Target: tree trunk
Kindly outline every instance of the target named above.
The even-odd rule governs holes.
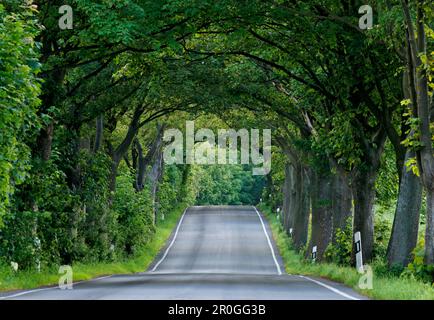
[[[375,183],[377,172],[371,168],[368,170],[357,171],[354,175],[352,185],[354,200],[354,221],[353,228],[354,234],[357,232],[361,232],[362,244],[362,253],[363,261],[367,262],[372,259],[374,239],[373,205],[375,197]]]
[[[291,186],[292,182],[292,167],[290,163],[285,163],[285,175],[284,184],[282,188],[283,196],[283,204],[281,216],[283,217],[283,226],[285,231],[289,234],[289,230],[293,225],[293,211],[291,211],[291,206],[293,202],[292,195],[292,190]]]
[[[411,170],[407,170],[405,164],[402,169],[401,181],[393,225],[391,237],[388,245],[387,258],[389,266],[398,265],[404,267],[410,262],[411,254],[417,243],[420,211],[422,195],[422,186],[420,180]],[[416,157],[415,152],[411,151],[407,151],[406,160]]]
[[[50,159],[52,150],[52,144],[54,133],[54,123],[52,122],[44,128],[42,128],[37,139],[38,154],[42,160],[47,161]]]
[[[336,236],[338,229],[344,229],[348,220],[352,215],[352,193],[349,180],[349,175],[341,167],[336,168],[337,172],[334,177],[334,181],[333,190],[334,190],[332,202],[333,209],[333,243],[336,243]]]
[[[310,185],[309,172],[307,168],[302,168],[300,165],[300,173],[299,190],[299,198],[300,204],[298,210],[294,212],[293,233],[293,244],[295,249],[299,250],[306,245],[308,236],[308,227],[310,208]]]
[[[145,106],[137,106],[135,110],[132,118],[129,125],[128,130],[123,140],[116,149],[111,151],[112,163],[112,167],[109,187],[111,192],[114,192],[116,188],[116,184],[117,170],[121,160],[128,150],[133,142],[135,137],[141,126],[140,122],[140,118],[145,110]]]
[[[427,203],[426,222],[425,245],[425,262],[428,266],[434,264],[434,188],[427,190]]]
[[[148,166],[159,156],[162,151],[163,143],[163,135],[165,127],[166,126],[157,124],[157,135],[148,148],[148,152],[147,152],[146,156],[143,156],[143,149],[141,145],[137,139],[136,142],[136,147],[138,156],[137,185],[137,190],[139,191],[143,190],[145,177]]]
[[[426,19],[424,6],[428,3],[423,0],[416,1],[416,9],[417,15],[414,26],[411,16],[408,0],[401,0],[407,31],[407,44],[411,54],[408,63],[408,71],[410,75],[415,75],[412,82],[410,91],[416,96],[415,102],[417,106],[417,113],[419,128],[419,140],[422,146],[418,155],[418,163],[422,181],[427,193],[427,201],[425,247],[425,264],[434,264],[434,228],[433,224],[434,216],[433,202],[434,182],[434,157],[432,143],[432,139],[433,133],[430,127],[431,109],[429,97],[427,70],[424,66],[421,57],[427,55],[427,48],[425,28]]]
[[[324,253],[332,238],[332,224],[333,220],[332,205],[332,195],[333,177],[331,174],[319,173],[313,173],[314,179],[312,194],[312,228],[311,239],[307,255],[310,256],[313,247],[317,245],[317,261],[321,261]]]
[[[159,183],[163,170],[163,153],[161,149],[159,149],[156,156],[150,172],[149,173],[147,179],[150,183],[150,187],[152,203],[153,207],[153,219],[154,225],[156,224],[157,204],[157,194]]]

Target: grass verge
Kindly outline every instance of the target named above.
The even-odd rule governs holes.
[[[134,258],[126,259],[118,262],[85,264],[81,263],[73,264],[73,274],[74,282],[85,280],[89,280],[97,277],[114,274],[130,274],[145,271],[149,266],[155,257],[164,245],[178,221],[186,205],[179,205],[171,214],[167,215],[165,220],[160,222],[157,226],[155,236],[143,249],[143,253]],[[57,285],[59,280],[59,275],[56,269],[44,270],[39,273],[32,271],[24,271],[13,272],[10,267],[6,266],[0,267],[0,291],[9,291],[27,289],[31,289],[46,286]]]
[[[291,240],[282,228],[275,214],[272,214],[270,208],[264,205],[260,205],[259,207],[266,217],[272,230],[273,236],[284,262],[286,271],[289,274],[306,275],[317,276],[345,284],[360,293],[373,299],[390,300],[434,300],[434,287],[428,284],[413,278],[405,278],[390,276],[377,276],[375,273],[375,265],[372,266],[374,271],[373,282],[373,290],[363,290],[359,288],[358,283],[361,275],[353,268],[340,266],[332,263],[323,263],[313,264],[305,261],[301,255],[291,248]]]

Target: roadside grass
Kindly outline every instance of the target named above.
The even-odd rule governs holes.
[[[152,240],[144,246],[142,253],[136,257],[116,262],[104,263],[91,263],[93,264],[77,263],[72,265],[74,282],[91,279],[103,276],[115,274],[130,274],[144,271],[147,269],[166,242],[184,210],[186,205],[180,205],[164,218],[166,220],[161,220],[156,228],[156,232]],[[27,289],[32,289],[47,286],[57,285],[59,280],[58,269],[53,267],[49,269],[39,272],[22,270],[14,273],[10,266],[0,266],[0,292]]]
[[[331,263],[318,263],[314,264],[307,261],[298,253],[292,247],[291,240],[281,226],[275,214],[271,212],[270,208],[264,205],[258,206],[266,217],[269,223],[276,243],[284,262],[285,268],[288,274],[315,276],[342,283],[352,288],[358,292],[373,299],[386,300],[434,300],[434,287],[429,284],[421,282],[416,279],[412,278],[397,277],[392,275],[375,275],[376,262],[371,266],[374,274],[373,279],[373,290],[361,290],[358,285],[361,275],[354,268],[341,266]]]

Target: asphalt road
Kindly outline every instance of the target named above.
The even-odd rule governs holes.
[[[306,299],[310,300],[365,299],[351,289],[339,284],[322,279],[284,274],[283,262],[274,244],[267,222],[254,207],[220,206],[218,207],[192,207],[185,212],[164,248],[146,272],[130,275],[115,275],[83,282],[75,283],[72,290],[61,290],[57,287],[0,294],[0,299],[61,300],[97,300],[101,299],[134,300],[210,299],[215,300],[223,299],[230,300],[295,300]]]

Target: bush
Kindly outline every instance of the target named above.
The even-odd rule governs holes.
[[[72,238],[68,231],[69,225],[69,213],[73,210],[78,199],[71,194],[65,182],[65,175],[51,162],[43,162],[34,161],[31,173],[31,179],[27,179],[25,184],[21,185],[17,191],[11,209],[4,218],[4,225],[0,230],[0,254],[8,265],[12,260],[25,268],[35,267],[37,260],[47,264],[61,262],[67,253],[72,253]],[[35,251],[40,240],[41,256],[37,255]]]
[[[173,210],[173,208],[177,206],[179,194],[178,190],[182,189],[182,172],[174,165],[170,165],[165,168],[163,177],[162,182],[159,187],[157,198],[158,198],[158,216],[163,217]]]
[[[430,283],[434,283],[434,265],[426,265],[424,262],[425,246],[425,242],[423,238],[418,242],[416,247],[412,253],[413,259],[411,263],[407,267],[402,274],[402,277],[413,277],[422,281]]]
[[[142,247],[151,239],[155,232],[155,227],[153,224],[153,211],[151,198],[147,188],[140,192],[135,192],[133,187],[134,177],[127,168],[121,167],[119,175],[117,179],[117,187],[113,205],[113,209],[117,214],[118,231],[116,239],[116,243],[117,251],[121,254],[133,255],[139,252]]]
[[[390,208],[385,208],[386,211],[383,212],[381,209],[376,212],[376,217],[374,227],[374,236],[375,234],[374,243],[373,256],[379,258],[386,257],[388,242],[390,238],[392,227],[392,221],[388,216]]]
[[[345,227],[342,229],[338,228],[335,237],[335,243],[328,246],[324,254],[326,261],[333,262],[339,265],[351,265],[352,242],[353,243],[352,237],[353,233],[352,226],[352,217],[349,217],[346,222]]]
[[[86,151],[82,151],[79,158],[80,178],[81,184],[76,192],[81,200],[81,204],[74,211],[72,215],[73,220],[72,224],[76,226],[75,237],[75,252],[79,252],[85,254],[78,259],[94,262],[108,260],[112,260],[116,258],[111,248],[117,233],[116,215],[110,207],[110,199],[109,182],[111,170],[111,159],[106,155],[102,153],[92,154]]]
[[[25,140],[35,128],[39,121],[36,111],[40,103],[38,96],[40,92],[40,87],[36,76],[41,66],[37,61],[37,52],[34,39],[37,33],[37,28],[33,19],[31,10],[23,5],[19,7],[15,13],[7,11],[1,2],[0,4],[0,77],[1,81],[0,100],[0,227],[1,225],[1,216],[6,214],[9,208],[11,197],[15,190],[16,185],[23,182],[29,167],[29,160],[30,152],[29,147],[25,144]]]

